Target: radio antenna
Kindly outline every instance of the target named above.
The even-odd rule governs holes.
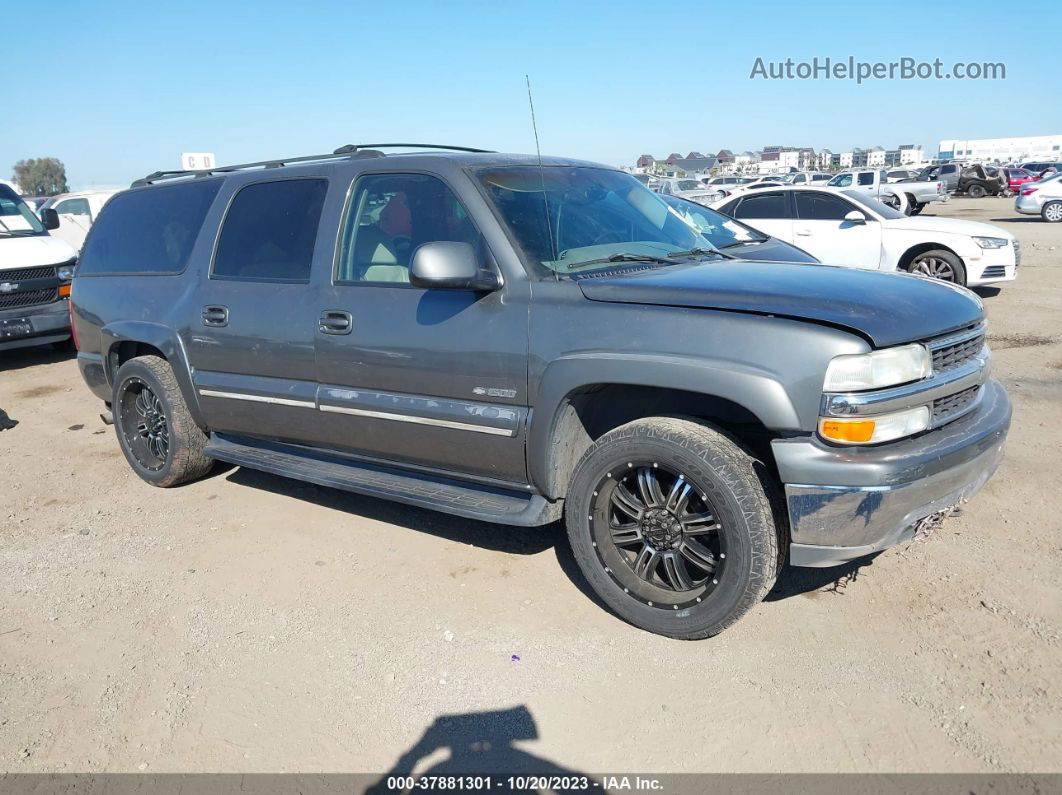
[[[540,179],[545,210],[546,221],[550,244],[550,250],[553,261],[557,261],[557,242],[554,238],[551,223],[542,159],[531,87],[529,79],[529,75],[525,74],[525,79],[527,90],[539,169]],[[559,277],[555,269],[551,269],[558,281]]]

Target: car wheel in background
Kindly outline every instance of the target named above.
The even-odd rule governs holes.
[[[966,272],[961,259],[949,251],[941,250],[930,250],[917,255],[907,267],[909,272],[965,286],[966,282]]]
[[[576,560],[594,591],[623,619],[642,629],[679,639],[697,639],[715,635],[738,620],[765,596],[776,578],[785,552],[784,523],[776,522],[765,478],[760,477],[761,464],[729,435],[695,420],[661,417],[634,421],[608,432],[590,447],[575,469],[565,505],[566,525]]]
[[[146,482],[159,487],[170,487],[202,476],[211,469],[214,462],[202,453],[208,440],[206,434],[195,424],[185,403],[170,364],[158,356],[141,356],[129,360],[120,367],[116,375],[112,404],[115,430],[124,455],[132,468]]]
[[[901,206],[901,200],[894,194],[889,193],[881,196],[879,201],[894,209],[899,210]]]
[[[987,192],[983,186],[975,184],[967,188],[967,194],[972,198],[979,199],[984,197]]]
[[[925,207],[927,203],[912,203],[910,206],[910,215],[919,215]]]
[[[1055,200],[1048,202],[1042,207],[1041,212],[1042,219],[1046,222],[1053,223],[1062,222],[1062,201]]]

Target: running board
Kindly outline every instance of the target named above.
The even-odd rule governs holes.
[[[523,493],[421,473],[352,461],[322,452],[299,449],[247,439],[236,440],[213,434],[203,452],[210,458],[319,485],[413,505],[476,520],[521,526],[538,526],[548,524],[561,517],[562,502],[549,502],[541,495]]]

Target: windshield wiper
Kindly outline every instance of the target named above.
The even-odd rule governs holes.
[[[732,242],[719,247],[721,249],[727,249],[729,248],[747,245],[754,245],[766,242],[767,238],[762,239],[764,240],[759,240],[753,239],[749,240],[737,241]]]
[[[726,258],[734,258],[717,249],[708,249],[701,247],[695,247],[688,250],[682,251],[668,252],[668,257],[673,257],[712,256],[718,256]]]
[[[676,260],[667,257],[645,254],[616,253],[607,257],[594,259],[588,261],[576,263],[568,266],[568,272],[581,269],[596,264],[630,262],[657,262],[672,265],[681,264]]]

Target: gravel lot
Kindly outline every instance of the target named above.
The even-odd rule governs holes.
[[[69,355],[39,349],[0,354],[0,408],[19,424],[0,435],[0,771],[385,771],[409,751],[418,772],[452,754],[474,754],[478,763],[503,770],[544,764],[595,772],[778,771],[1059,771],[1062,758],[1062,394],[1062,226],[1016,216],[1007,199],[957,200],[936,213],[998,223],[1021,238],[1024,257],[1018,281],[985,293],[995,370],[1013,397],[1015,417],[1005,464],[983,492],[931,539],[888,551],[864,566],[786,572],[767,601],[722,637],[700,642],[676,642],[635,630],[603,610],[587,593],[558,526],[533,530],[481,524],[234,468],[172,491],[153,489],[132,475]],[[421,738],[438,716],[473,713]]]

